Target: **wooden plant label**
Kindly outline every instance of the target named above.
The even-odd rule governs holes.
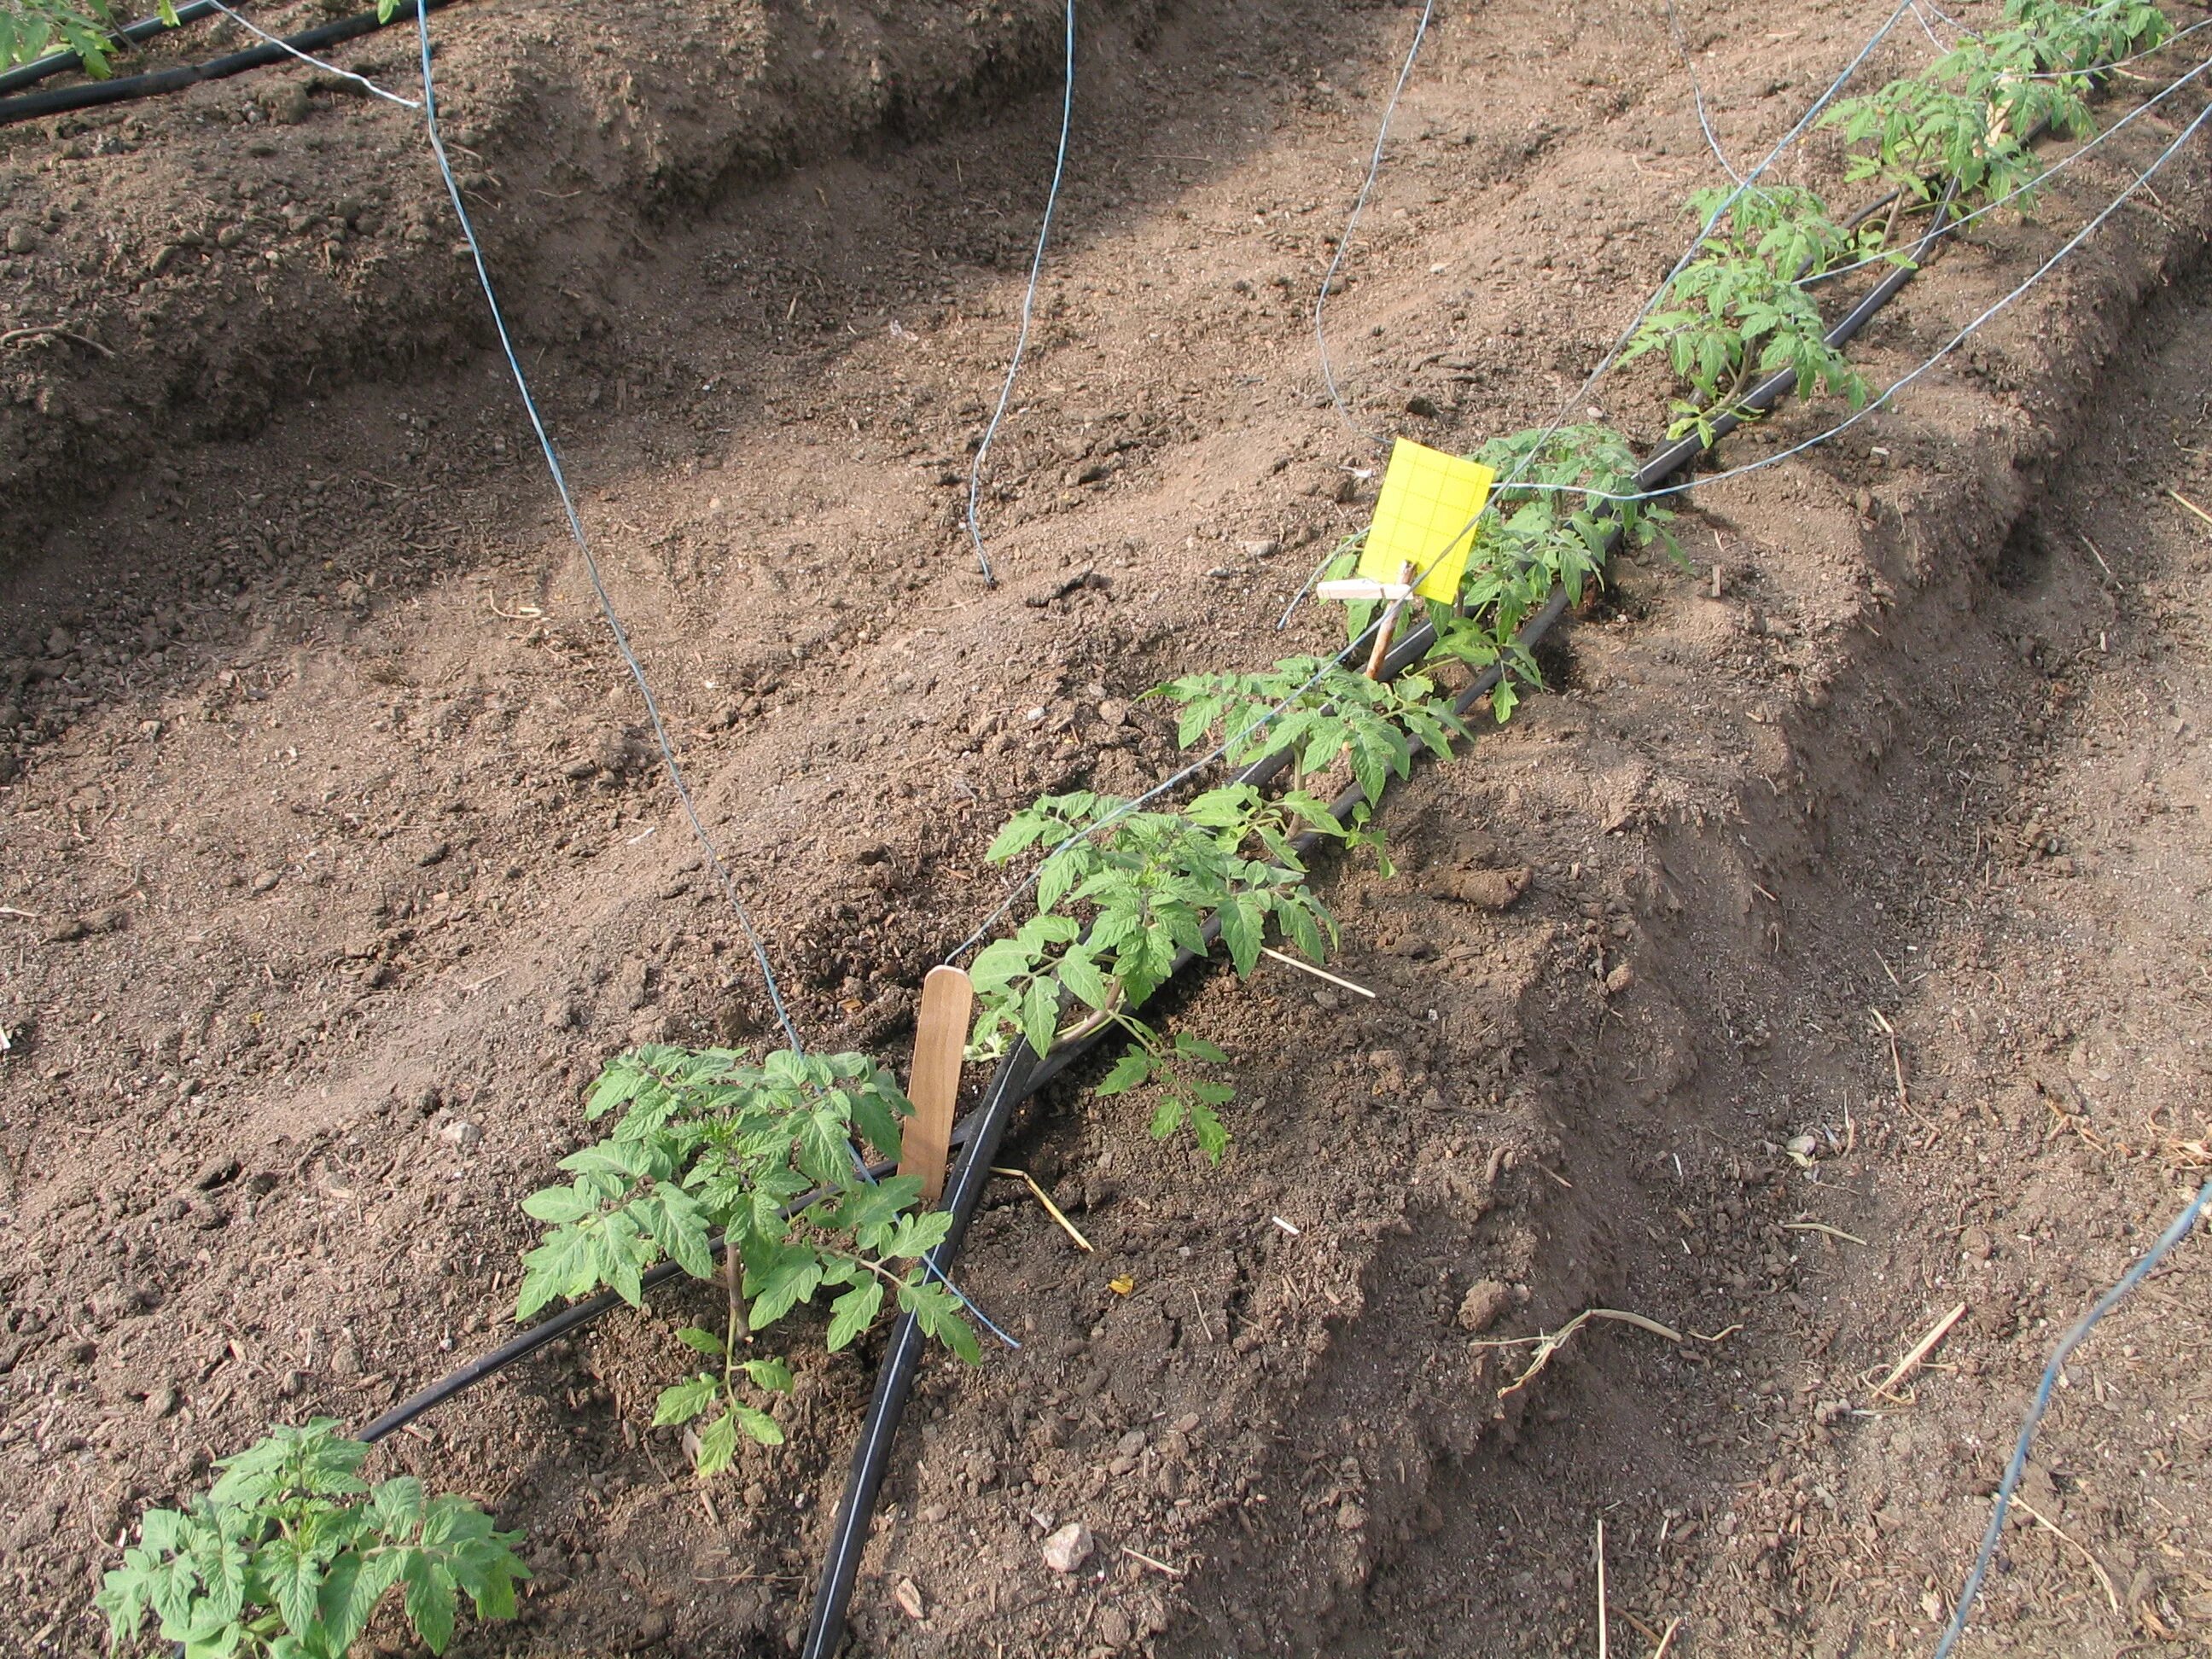
[[[941,965],[932,969],[925,980],[917,1025],[915,1052],[907,1092],[915,1109],[903,1127],[898,1174],[921,1176],[923,1205],[934,1206],[944,1191],[949,1147],[966,1041],[973,1012],[974,994],[969,975],[958,968]]]

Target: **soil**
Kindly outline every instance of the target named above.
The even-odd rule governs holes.
[[[1270,965],[1179,988],[1162,1012],[1237,1060],[1233,1149],[1221,1169],[1143,1132],[1152,1102],[1059,1083],[1026,1115],[1004,1160],[1028,1168],[1097,1247],[1081,1254],[1014,1181],[981,1213],[958,1273],[1022,1348],[927,1366],[854,1601],[854,1651],[907,1655],[1597,1652],[1601,1522],[1613,1650],[1675,1656],[1923,1652],[1965,1576],[2020,1414],[2060,1333],[2184,1203],[2212,1161],[2205,1103],[2212,193],[2200,150],[1940,368],[1834,443],[1695,495],[1677,526],[1692,567],[1621,565],[1544,662],[1555,692],[1425,767],[1383,813],[1398,875],[1332,867],[1334,969],[1370,998]],[[244,78],[89,117],[0,130],[0,331],[62,319],[112,356],[56,334],[0,345],[0,1622],[31,1653],[101,1650],[88,1607],[131,1520],[276,1420],[361,1421],[491,1344],[531,1237],[517,1203],[586,1133],[579,1097],[605,1059],[636,1042],[773,1041],[742,933],[690,842],[521,420],[409,112],[340,95],[308,71]],[[443,98],[491,262],[586,523],[720,846],[811,1046],[903,1056],[921,977],[1002,891],[981,852],[1006,814],[1070,784],[1131,792],[1175,762],[1145,690],[1327,643],[1326,618],[1273,624],[1316,559],[1371,508],[1374,454],[1320,385],[1310,301],[1414,22],[1409,9],[1119,7],[1083,17],[1069,184],[982,525],[1000,583],[983,588],[960,520],[969,454],[998,396],[1056,131],[1059,14],[1037,9],[763,7],[682,19],[607,4],[437,15]],[[1621,3],[1438,16],[1329,314],[1333,358],[1358,424],[1449,447],[1551,416],[1680,248],[1682,195],[1713,171],[1662,21]],[[791,1322],[790,1439],[702,1492],[650,1410],[702,1293],[623,1313],[471,1393],[378,1453],[526,1528],[535,1579],[514,1625],[463,1627],[469,1654],[786,1651],[801,1626],[880,1340],[828,1358]],[[2190,1243],[2101,1328],[2066,1376],[1965,1653],[2196,1653],[2212,1641],[2212,1325],[2203,1243]],[[2033,222],[1984,221],[1904,292],[1853,351],[1886,384],[2032,272],[2202,107],[2192,94],[2060,178]],[[1804,4],[1685,14],[1721,141],[1762,153],[1877,21]],[[1668,391],[1650,364],[1603,382],[1604,416],[1652,435]],[[1729,440],[1725,459],[1771,454],[1835,417],[1811,406]],[[406,53],[385,36],[339,50],[407,91]],[[1068,1522],[1095,1540],[1074,1572],[1049,1570],[1043,1540]],[[1808,141],[1789,176],[1832,185],[1832,140]],[[1925,1363],[1885,1390],[1890,1370],[1957,1306]],[[1534,1339],[1596,1307],[1535,1376]]]

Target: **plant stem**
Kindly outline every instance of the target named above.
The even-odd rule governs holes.
[[[734,1380],[735,1354],[740,1343],[750,1340],[749,1327],[744,1312],[741,1291],[742,1272],[738,1251],[734,1245],[726,1245],[724,1266],[727,1304],[723,1374],[723,1386],[726,1398],[734,1403],[736,1397]]]

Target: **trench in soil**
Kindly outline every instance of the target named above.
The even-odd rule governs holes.
[[[963,1286],[1024,1342],[975,1373],[933,1364],[854,1598],[862,1652],[1593,1651],[1595,1522],[1606,1522],[1611,1632],[1630,1652],[1869,1654],[1925,1647],[1961,1575],[2048,1343],[2177,1205],[2206,1130],[2192,1015],[2202,996],[2202,527],[2162,492],[2209,502],[2201,166],[2125,216],[1952,369],[1850,440],[1715,492],[1685,517],[1695,578],[1626,564],[1547,659],[1558,691],[1393,799],[1394,882],[1349,865],[1329,878],[1371,1003],[1273,969],[1170,1005],[1241,1061],[1237,1147],[1219,1172],[1144,1139],[1148,1104],[1054,1087],[1010,1143],[1100,1247],[1080,1257],[1010,1182],[970,1235]],[[27,1647],[91,1652],[84,1610],[111,1539],[272,1419],[355,1421],[492,1344],[526,1232],[514,1203],[584,1132],[576,1101],[612,1049],[648,1037],[750,1040],[765,1006],[726,913],[700,878],[494,363],[359,379],[352,347],[268,400],[246,439],[180,452],[65,515],[8,577],[9,1627]],[[656,689],[815,1046],[903,1047],[920,975],[996,895],[979,851],[1006,811],[1042,788],[1131,789],[1171,762],[1138,693],[1190,665],[1256,662],[1320,641],[1268,625],[1314,557],[1363,514],[1364,459],[1316,394],[1305,296],[1371,137],[1413,13],[1087,17],[1078,150],[1042,328],[984,521],[1006,586],[980,592],[956,525],[965,446],[997,386],[1054,113],[1048,94],[689,205],[605,257],[589,329],[561,318],[548,273],[571,221],[510,215],[528,274],[501,274]],[[1647,282],[1674,257],[1702,145],[1663,35],[1621,9],[1444,18],[1425,55],[1334,316],[1361,413],[1432,442],[1547,416]],[[529,1529],[538,1578],[523,1620],[465,1640],[477,1651],[778,1650],[805,1598],[874,1352],[809,1358],[779,1451],[700,1498],[652,1395],[680,1369],[688,1294],[623,1316],[464,1401],[390,1449]],[[1989,1650],[2109,1651],[2212,1623],[2201,1274],[2186,1256],[2100,1337],[2046,1428],[2029,1496],[2094,1559],[2031,1523],[2008,1539]],[[1690,21],[1725,143],[1771,137],[1857,43],[1849,19],[1724,12]],[[1869,376],[1915,363],[2109,197],[2112,168],[1948,252],[1870,334]],[[161,144],[7,155],[14,215],[98,166],[118,202],[180,156],[265,185],[299,155],[209,143],[186,118],[147,116]],[[1500,1396],[1543,1332],[1593,1303],[1700,1334],[1587,1327],[1527,1389]],[[1874,1400],[1878,1373],[1955,1300],[1969,1313],[1906,1401]],[[1091,1569],[1059,1579],[1036,1560],[1047,1525],[1080,1519],[1098,1538]],[[1662,388],[1631,375],[1601,398],[1633,432]],[[1731,441],[1741,459],[1814,430],[1815,410]]]

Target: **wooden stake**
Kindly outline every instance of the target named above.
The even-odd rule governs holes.
[[[1366,678],[1378,679],[1401,612],[1413,594],[1409,591],[1405,597],[1392,599],[1386,607],[1377,628],[1376,638],[1365,672]],[[1401,566],[1398,586],[1410,588],[1414,580],[1415,567],[1409,560]]]
[[[908,1091],[915,1110],[903,1127],[898,1174],[921,1176],[923,1205],[935,1206],[944,1191],[950,1139],[974,996],[969,976],[961,969],[942,965],[932,969],[925,980],[917,1024],[915,1052]]]

